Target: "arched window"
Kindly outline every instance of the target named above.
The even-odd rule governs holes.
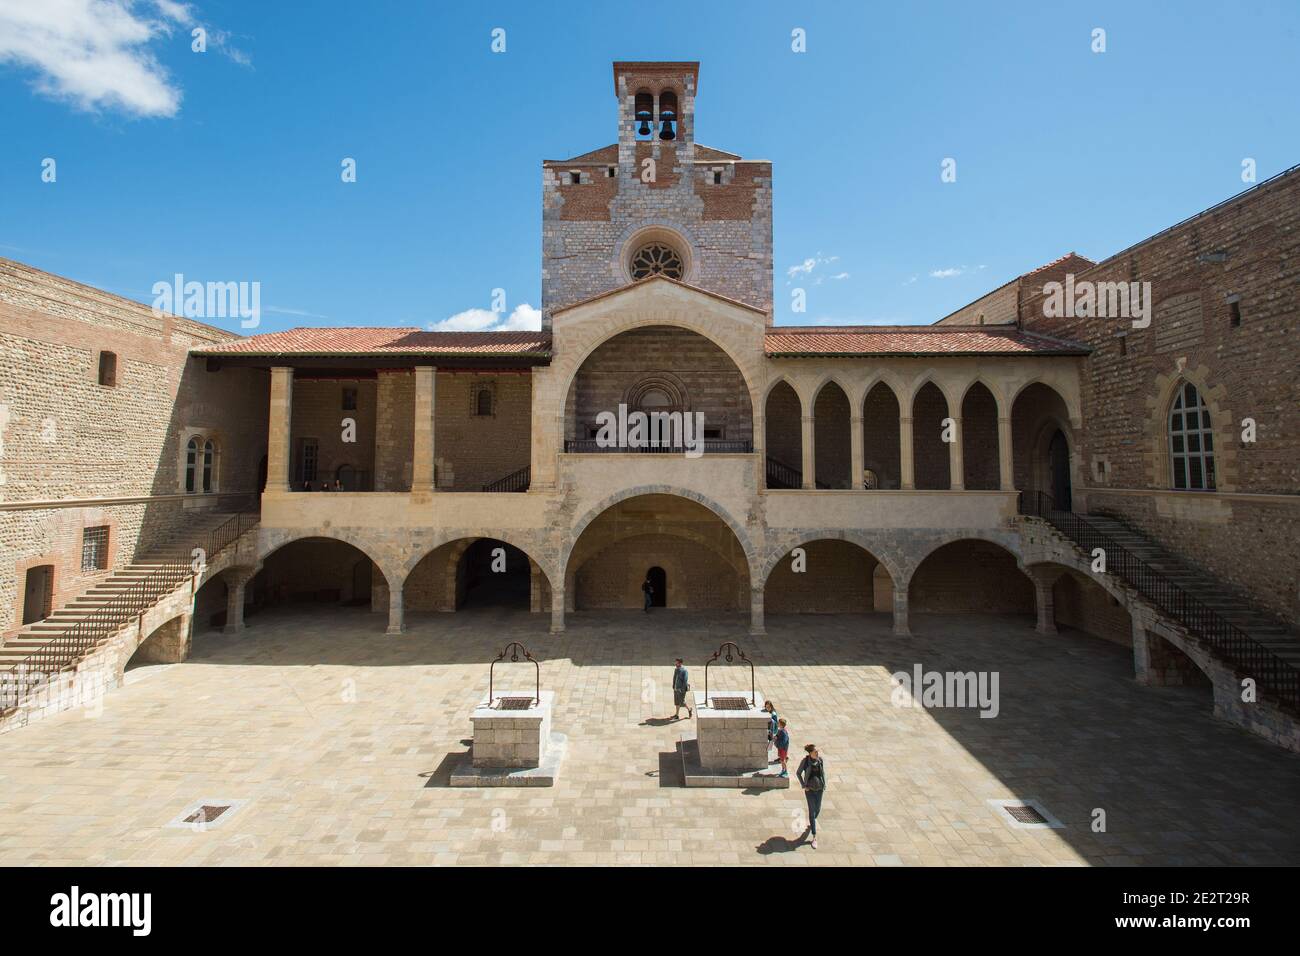
[[[636,140],[649,140],[653,138],[653,116],[654,98],[652,93],[643,89],[635,94],[634,102],[635,124],[634,131]]]
[[[1212,429],[1209,411],[1195,386],[1190,383],[1182,383],[1171,408],[1168,425],[1173,488],[1181,490],[1214,490],[1216,486]]]
[[[492,391],[488,388],[482,388],[477,391],[475,401],[475,414],[478,416],[490,416],[493,414],[492,403]]]
[[[670,141],[675,139],[678,116],[677,108],[678,106],[676,94],[670,90],[660,92],[659,99],[659,123],[660,129],[659,136],[661,140]]]
[[[204,442],[203,451],[202,488],[205,493],[210,493],[213,489],[214,468],[215,460],[215,446],[211,439]]]
[[[184,487],[186,493],[193,493],[196,489],[196,472],[199,449],[199,442],[197,437],[190,439],[186,448],[185,471]]]

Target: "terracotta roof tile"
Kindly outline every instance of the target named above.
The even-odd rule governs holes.
[[[549,354],[551,339],[549,332],[531,331],[487,332],[432,332],[416,328],[368,327],[301,328],[257,335],[218,345],[194,350],[198,354],[234,354],[257,355],[293,354],[332,355],[361,354],[372,355],[441,354]]]
[[[1085,345],[1011,327],[989,326],[854,326],[768,328],[765,338],[766,355],[957,355],[978,354],[1001,355],[1082,355],[1091,351]]]

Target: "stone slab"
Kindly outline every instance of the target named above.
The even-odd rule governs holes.
[[[474,766],[470,754],[464,754],[459,764],[453,768],[450,777],[450,787],[553,787],[567,747],[567,736],[561,733],[552,732],[540,766],[528,768],[481,767]]]
[[[708,787],[750,789],[789,789],[791,777],[779,777],[779,767],[767,768],[759,770],[743,771],[724,768],[705,768],[700,761],[698,742],[692,734],[683,734],[677,747],[682,759],[685,787]]]

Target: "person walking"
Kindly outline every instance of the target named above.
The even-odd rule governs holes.
[[[777,758],[781,765],[780,777],[784,778],[788,777],[788,752],[790,740],[786,719],[780,718],[778,722],[774,741],[777,751]]]
[[[675,707],[675,711],[672,720],[680,719],[680,708],[685,707],[688,713],[688,719],[693,716],[693,711],[687,699],[687,695],[690,690],[689,677],[689,672],[684,666],[682,658],[678,658],[675,662],[672,683]]]
[[[805,748],[806,754],[798,768],[796,775],[804,791],[808,809],[808,831],[811,836],[811,847],[817,850],[817,818],[821,810],[823,797],[826,787],[826,780],[824,763],[815,744],[808,744]]]
[[[644,612],[649,614],[652,604],[653,595],[654,589],[648,574],[641,587],[644,597]]]

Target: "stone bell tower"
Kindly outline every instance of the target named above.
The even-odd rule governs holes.
[[[772,320],[772,278],[771,162],[742,159],[739,155],[695,143],[695,107],[699,67],[697,62],[614,62],[613,77],[618,106],[617,142],[567,159],[543,161],[543,235],[542,298],[544,328],[550,328],[552,311],[658,273],[764,310]]]

